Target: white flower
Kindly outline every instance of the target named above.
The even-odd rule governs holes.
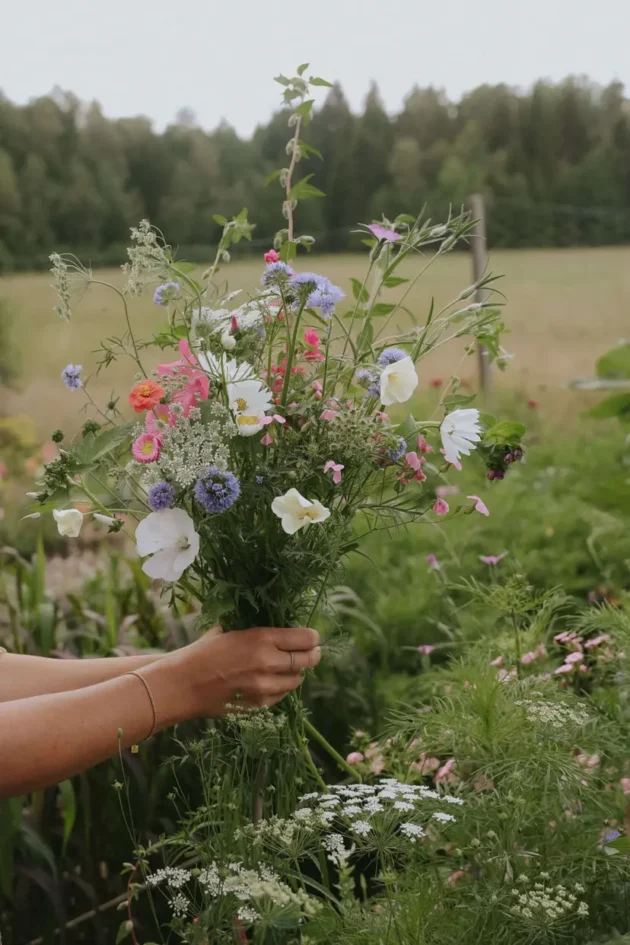
[[[199,352],[197,355],[198,361],[202,369],[212,377],[228,384],[244,380],[252,376],[254,369],[248,362],[239,362],[234,359],[230,359],[224,354],[219,358],[210,352]]]
[[[260,381],[252,378],[248,380],[241,380],[227,385],[227,391],[230,408],[235,416],[239,433],[244,436],[250,436],[260,431],[263,425],[261,421],[272,403],[272,392]]]
[[[109,526],[117,522],[117,518],[98,513],[93,513],[93,518],[102,524],[108,525]]]
[[[446,461],[452,464],[458,464],[460,454],[468,456],[480,440],[481,428],[479,424],[479,411],[473,407],[468,409],[457,409],[447,415],[440,427],[440,432]]]
[[[58,530],[60,535],[70,537],[78,537],[83,523],[83,514],[77,509],[60,510],[54,509],[53,516],[57,524]]]
[[[274,499],[271,506],[273,512],[280,518],[283,530],[288,534],[295,534],[298,530],[311,524],[324,522],[330,515],[330,510],[325,507],[317,500],[310,501],[303,497],[296,488],[291,488],[285,494]]]
[[[404,403],[411,397],[418,384],[418,379],[414,363],[408,356],[395,362],[388,364],[381,373],[380,381],[381,393],[381,404],[387,406],[396,403]]]
[[[139,524],[136,530],[137,552],[142,557],[152,555],[143,565],[143,571],[152,578],[160,578],[169,582],[177,581],[186,569],[195,559],[199,550],[199,535],[195,532],[193,520],[183,509],[174,508],[151,513]]]
[[[236,340],[230,332],[226,331],[221,335],[220,341],[222,346],[225,351],[232,351],[236,346]]]

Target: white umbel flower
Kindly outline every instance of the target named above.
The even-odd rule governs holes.
[[[419,383],[414,363],[408,356],[387,365],[382,372],[380,379],[381,399],[381,404],[387,406],[397,403],[403,403],[409,400]]]
[[[271,506],[273,513],[280,518],[283,530],[288,534],[293,535],[299,530],[311,524],[324,522],[332,513],[317,500],[311,501],[303,497],[296,488],[291,488],[285,494],[274,499]]]
[[[476,447],[481,438],[481,428],[479,424],[479,411],[473,407],[466,409],[457,409],[447,415],[440,427],[440,432],[446,461],[454,465],[458,463],[460,454],[468,456]]]
[[[263,426],[262,421],[266,411],[272,406],[272,393],[260,380],[250,379],[227,384],[227,391],[230,408],[234,415],[239,433],[244,436],[250,436],[260,431]]]
[[[170,582],[177,581],[186,569],[194,560],[198,554],[200,541],[192,519],[183,509],[175,508],[150,513],[136,528],[136,541],[138,554],[142,557],[152,555],[143,563],[143,570],[149,577]]]
[[[220,357],[216,357],[212,352],[207,351],[197,352],[198,361],[200,366],[211,378],[227,384],[245,380],[253,375],[254,369],[249,363],[228,358],[225,354]]]
[[[83,522],[83,515],[78,509],[59,510],[55,509],[52,514],[57,524],[59,534],[66,537],[77,538],[80,532]]]

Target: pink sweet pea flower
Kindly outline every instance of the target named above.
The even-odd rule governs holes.
[[[441,498],[445,498],[451,496],[459,494],[459,487],[455,485],[445,485],[436,487],[435,491],[437,496]]]
[[[485,555],[479,556],[480,560],[485,564],[492,566],[497,565],[507,554],[507,552],[500,555]]]
[[[280,259],[279,253],[275,249],[271,249],[264,254],[264,260],[267,264],[272,263],[278,262]]]
[[[408,466],[415,471],[419,471],[424,463],[426,463],[426,459],[422,456],[418,456],[417,452],[408,452],[405,456],[405,460]]]
[[[427,554],[426,559],[430,570],[441,570],[441,566],[438,561],[434,554]]]
[[[421,645],[417,647],[418,652],[424,655],[429,655],[436,648],[432,645]]]
[[[351,765],[355,765],[363,761],[364,757],[362,753],[358,751],[353,751],[348,754],[346,758],[346,762]]]
[[[440,516],[448,514],[449,510],[449,505],[444,499],[438,498],[433,505],[433,509],[434,513]]]
[[[261,438],[260,443],[263,445],[267,446],[272,444],[273,443],[273,439],[270,433],[268,432]]]
[[[333,421],[336,417],[338,413],[337,411],[330,409],[325,409],[320,416],[320,419],[326,422]]]
[[[337,485],[341,482],[343,469],[345,468],[343,464],[337,464],[332,460],[328,460],[323,468],[323,472],[326,473],[332,470],[333,472],[332,480],[333,478],[333,483]]]
[[[451,465],[458,471],[462,471],[462,465],[459,461],[455,460],[452,461],[448,463]],[[445,455],[445,450],[441,448],[439,452]]]
[[[315,397],[317,400],[321,400],[323,395],[322,393],[323,387],[321,380],[315,380],[312,385],[312,387],[315,392]]]
[[[135,459],[141,463],[151,463],[158,459],[161,451],[162,442],[159,437],[150,433],[142,433],[135,441],[132,446],[132,453]]]
[[[372,224],[367,227],[374,236],[380,241],[395,242],[401,239],[402,235],[393,230],[384,227],[378,224]]]
[[[433,447],[427,443],[425,437],[421,434],[419,434],[417,440],[417,450],[422,453],[430,453],[433,451]]]
[[[479,496],[475,495],[468,495],[467,498],[475,502],[474,510],[485,516],[489,516],[489,510]]]

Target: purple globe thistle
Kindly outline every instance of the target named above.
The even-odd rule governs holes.
[[[400,348],[394,347],[390,347],[383,350],[378,357],[378,363],[384,367],[392,363],[399,361],[408,356],[407,352]]]
[[[62,380],[65,386],[71,390],[75,390],[81,388],[83,384],[79,373],[83,370],[82,365],[76,365],[68,364],[61,373]]]
[[[343,290],[332,283],[326,277],[310,272],[296,274],[292,281],[292,286],[303,288],[309,293],[306,298],[306,306],[312,308],[320,308],[322,317],[330,318],[334,310],[335,305],[345,297]]]
[[[277,261],[267,265],[261,279],[262,286],[270,286],[284,283],[294,276],[294,272],[289,265],[281,261]]]
[[[357,371],[357,379],[362,386],[365,387],[369,396],[379,397],[381,392],[379,375],[374,372],[364,368]]]
[[[156,288],[153,299],[154,303],[159,306],[166,307],[180,291],[181,285],[175,282],[168,282]]]
[[[406,454],[408,448],[405,438],[401,436],[398,440],[398,445],[387,449],[386,454],[387,458],[394,462],[396,462]]]
[[[155,512],[170,509],[174,506],[175,498],[175,490],[167,481],[161,481],[150,487],[148,494],[147,501],[151,510]]]
[[[231,472],[222,470],[212,465],[207,470],[204,476],[196,481],[194,493],[196,499],[208,513],[214,514],[227,511],[238,499],[240,492],[240,482]]]

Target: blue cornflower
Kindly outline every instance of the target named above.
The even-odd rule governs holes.
[[[175,490],[167,481],[161,481],[150,487],[148,494],[147,501],[151,510],[155,512],[173,508],[175,500]]]
[[[156,288],[153,299],[155,305],[164,307],[168,305],[179,292],[181,287],[177,282],[168,282]]]
[[[379,397],[381,392],[380,385],[380,379],[378,374],[368,369],[362,368],[357,371],[357,379],[361,385],[366,388],[367,392],[370,396]]]
[[[395,347],[390,347],[383,350],[378,357],[378,363],[384,367],[392,363],[399,361],[408,356],[405,350]]]
[[[281,261],[277,261],[267,265],[261,279],[261,284],[264,286],[274,285],[285,282],[293,276],[294,272],[289,265]]]
[[[207,512],[213,514],[227,511],[239,497],[240,491],[240,482],[231,472],[222,470],[212,465],[207,470],[204,476],[197,480],[194,489],[195,498]]]
[[[400,436],[398,441],[398,445],[386,450],[386,456],[393,462],[397,462],[407,451],[407,443],[404,437]]]
[[[80,372],[83,370],[82,365],[76,365],[68,364],[61,373],[61,376],[64,384],[71,390],[75,390],[81,388],[83,385],[80,376]]]

